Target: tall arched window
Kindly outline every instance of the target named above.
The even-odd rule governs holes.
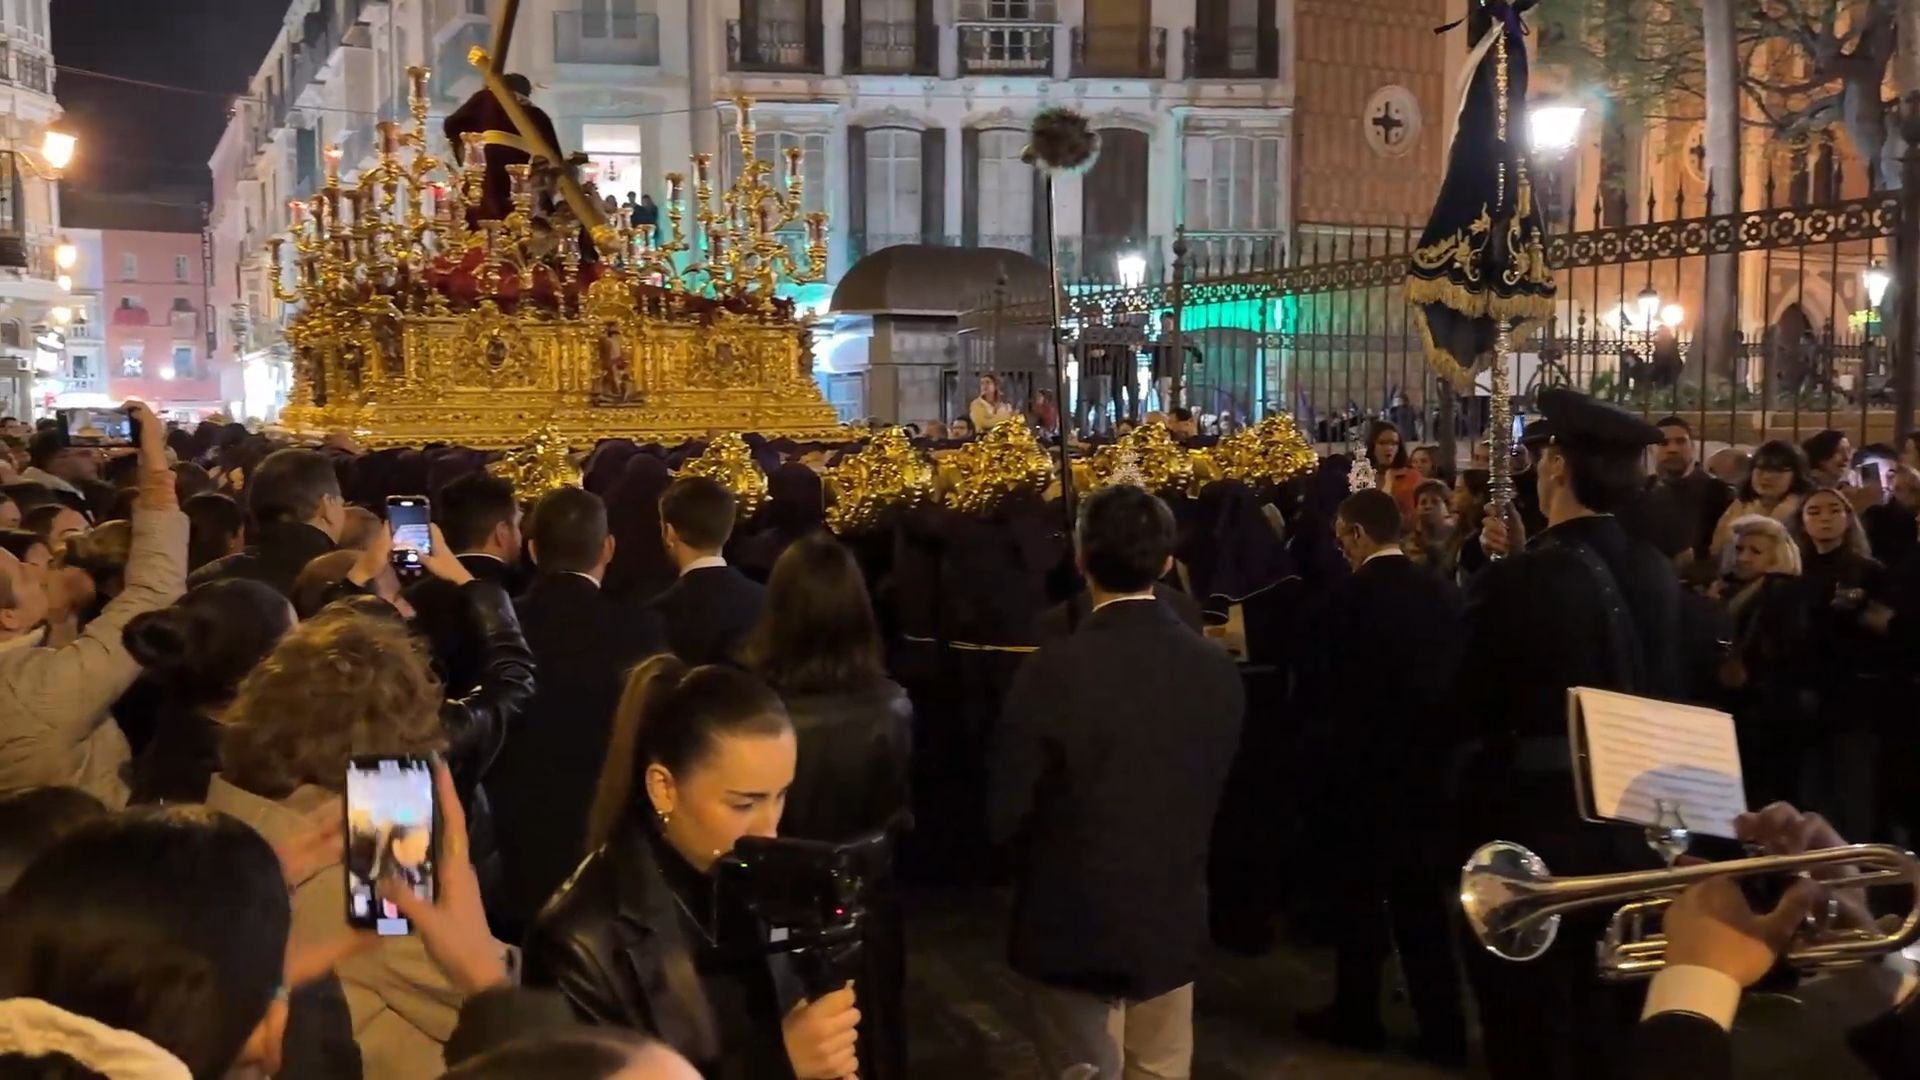
[[[1028,138],[1027,133],[1019,130],[995,129],[979,131],[978,135],[975,184],[979,242],[987,246],[1018,246],[1014,241],[1024,241],[1033,235],[1034,168],[1020,159]]]
[[[869,236],[869,251],[883,244],[919,242],[921,231],[922,134],[918,131],[896,128],[876,128],[866,131],[866,231]]]

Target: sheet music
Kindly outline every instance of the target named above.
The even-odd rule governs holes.
[[[1568,694],[1574,744],[1584,748],[1583,803],[1595,817],[1647,825],[1657,822],[1656,799],[1676,801],[1689,828],[1698,834],[1733,838],[1733,819],[1747,809],[1736,731],[1730,713],[1587,688],[1572,688]]]

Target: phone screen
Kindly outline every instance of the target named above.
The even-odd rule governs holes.
[[[426,497],[396,496],[388,499],[388,522],[392,537],[393,557],[395,562],[416,566],[420,564],[423,557],[431,552],[430,505]]]
[[[1878,485],[1882,483],[1883,475],[1883,464],[1877,459],[1870,459],[1861,464],[1859,471],[1862,483],[1866,485]]]
[[[430,901],[435,897],[437,840],[437,820],[431,759],[423,756],[356,756],[350,760],[346,782],[346,852],[347,920],[351,926],[374,929],[380,935],[404,935],[411,932],[410,924],[394,906],[379,897],[376,883],[392,874],[408,884],[417,896]]]

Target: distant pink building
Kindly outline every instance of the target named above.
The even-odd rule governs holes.
[[[101,229],[102,285],[105,324],[103,362],[113,399],[139,397],[160,410],[212,410],[224,408],[220,378],[211,361],[206,320],[208,297],[202,262],[201,233]]]

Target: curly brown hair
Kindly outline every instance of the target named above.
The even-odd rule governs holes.
[[[343,792],[349,757],[358,754],[420,754],[442,749],[446,741],[439,714],[445,697],[422,647],[401,622],[332,608],[289,632],[241,684],[226,715],[221,750],[221,769],[224,779],[263,798],[281,799],[305,783]]]

